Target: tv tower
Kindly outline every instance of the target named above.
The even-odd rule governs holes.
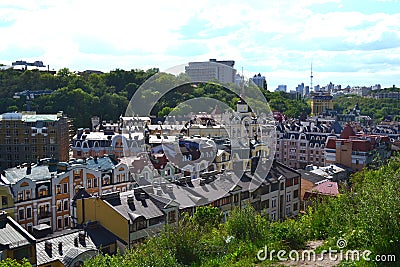
[[[311,63],[311,67],[310,82],[310,91],[314,91],[313,88],[313,76],[312,65],[312,61]]]

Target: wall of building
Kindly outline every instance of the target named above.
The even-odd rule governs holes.
[[[88,221],[97,221],[104,227],[129,244],[129,229],[128,220],[110,206],[109,204],[97,197],[93,197],[86,199],[81,199],[77,200],[77,218],[78,224],[82,224]]]

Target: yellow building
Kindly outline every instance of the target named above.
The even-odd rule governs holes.
[[[326,111],[327,110],[333,110],[333,97],[329,94],[323,94],[322,93],[318,94],[312,95],[311,100],[311,112],[313,115],[317,115],[322,113]]]
[[[9,216],[14,217],[14,198],[11,191],[10,187],[7,185],[0,183],[0,195],[1,199],[0,206],[0,211],[4,211],[8,213]]]

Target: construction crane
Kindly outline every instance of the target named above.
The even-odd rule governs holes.
[[[26,110],[29,111],[30,111],[30,101],[36,97],[37,96],[48,95],[52,93],[52,91],[48,90],[41,90],[35,91],[25,90],[23,91],[14,93],[14,94],[13,98],[18,99],[22,98],[20,97],[22,96],[26,98]]]

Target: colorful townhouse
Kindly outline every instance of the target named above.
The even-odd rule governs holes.
[[[75,219],[73,205],[73,200],[76,194],[81,188],[85,188],[90,195],[100,196],[104,193],[119,191],[126,191],[133,187],[133,181],[130,176],[128,166],[111,156],[104,156],[83,160],[73,160],[68,163],[64,162],[57,162],[52,159],[46,159],[32,166],[28,164],[5,170],[1,176],[0,187],[0,191],[2,199],[2,210],[9,212],[21,226],[25,228],[30,232],[34,232],[35,228],[39,228],[43,225],[49,225],[52,231],[58,231],[74,227]]]
[[[97,222],[123,240],[129,246],[158,233],[165,224],[175,223],[183,213],[193,214],[197,207],[211,205],[219,208],[225,219],[233,208],[250,205],[273,221],[297,216],[300,208],[300,174],[292,169],[274,160],[271,170],[265,178],[249,172],[237,175],[234,171],[226,171],[222,173],[212,172],[202,172],[202,178],[190,179],[181,179],[171,182],[162,177],[155,178],[147,184],[126,192],[117,192],[106,194],[100,197],[90,196],[76,199],[77,215],[77,224],[82,226],[89,222]]]

